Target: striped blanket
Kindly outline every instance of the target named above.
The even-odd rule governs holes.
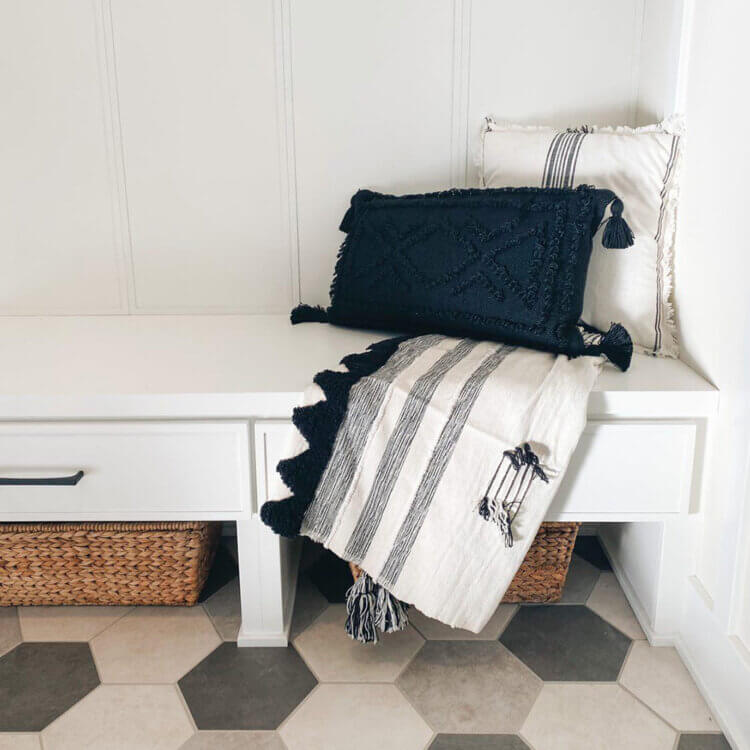
[[[280,534],[304,534],[364,570],[348,594],[348,632],[363,642],[377,640],[378,629],[387,632],[406,625],[406,603],[451,626],[480,631],[496,609],[541,524],[585,424],[587,399],[604,361],[599,357],[572,358],[489,342],[427,335],[384,340],[365,353],[344,358],[341,370],[321,372],[293,417],[299,431],[278,473],[293,495],[264,505],[261,518]],[[278,498],[289,493],[279,481]]]

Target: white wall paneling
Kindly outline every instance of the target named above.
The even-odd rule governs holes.
[[[582,124],[629,124],[633,122],[636,108],[644,0],[626,0],[616,3],[604,3],[599,0],[572,0],[562,3],[551,3],[544,0],[529,0],[519,3],[508,0],[472,0],[472,16],[469,117],[471,151],[476,152],[482,118],[490,114],[497,119],[523,123],[574,126]]]
[[[115,158],[103,21],[99,7],[88,0],[27,0],[0,3],[0,91],[3,97],[0,131],[0,246],[4,270],[0,280],[0,314],[71,314],[84,312],[115,313],[128,310],[123,271],[118,197],[113,176]]]
[[[412,192],[445,187],[451,179],[452,140],[454,9],[452,0],[386,0],[376,3],[365,0],[290,0],[299,236],[301,260],[302,298],[309,303],[326,302],[335,257],[343,236],[337,228],[353,192],[362,186],[393,192]]]
[[[214,0],[111,0],[125,165],[132,240],[133,308],[135,312],[191,311],[286,311],[293,302],[287,215],[285,134],[278,114],[275,8],[272,1]]]

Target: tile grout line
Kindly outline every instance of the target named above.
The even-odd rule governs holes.
[[[179,701],[187,715],[190,724],[193,728],[193,736],[200,731],[198,728],[189,706],[178,684],[179,683],[172,683],[173,686]],[[186,742],[190,741],[189,737]]]
[[[282,740],[280,733],[287,724],[296,715],[303,705],[305,705],[324,683],[318,682],[312,689],[290,712],[281,722],[275,730]]]

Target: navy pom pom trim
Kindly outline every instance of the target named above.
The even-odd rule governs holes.
[[[291,419],[296,427],[309,443],[309,447],[299,455],[280,461],[277,468],[284,482],[292,492],[291,497],[277,501],[267,501],[261,508],[261,520],[280,536],[293,537],[299,534],[304,515],[312,500],[321,477],[330,458],[337,433],[346,412],[350,390],[357,381],[381,368],[408,337],[400,336],[372,344],[366,352],[349,355],[342,360],[348,371],[342,372],[326,370],[315,376],[314,381],[324,392],[325,400],[311,405],[296,408]]]

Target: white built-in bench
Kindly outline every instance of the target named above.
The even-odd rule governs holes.
[[[386,336],[314,324],[291,327],[286,316],[133,316],[0,319],[0,476],[85,474],[76,486],[0,486],[0,521],[131,520],[224,520],[237,522],[242,602],[240,645],[285,645],[294,601],[298,545],[273,535],[256,516],[290,428],[289,417],[314,373]],[[649,637],[656,642],[670,639],[675,614],[672,594],[701,477],[707,423],[717,408],[718,392],[683,362],[636,356],[626,375],[607,365],[589,400],[589,423],[548,519],[611,523],[601,531],[617,573]]]

